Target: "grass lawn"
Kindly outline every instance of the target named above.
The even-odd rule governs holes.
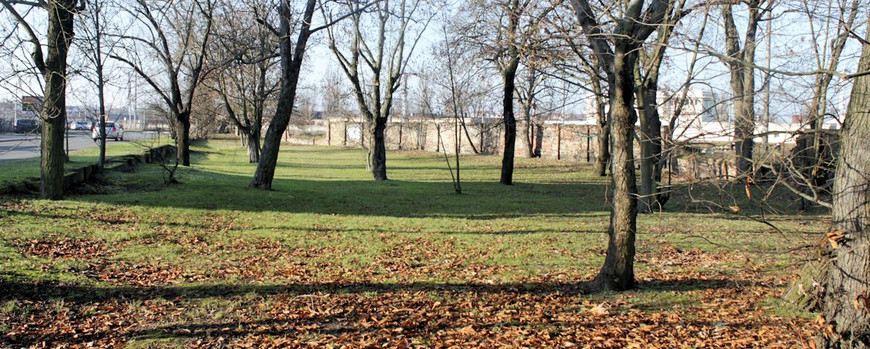
[[[500,157],[468,155],[462,162],[463,195],[455,195],[443,157],[432,153],[394,151],[388,154],[388,182],[374,183],[363,167],[365,154],[359,149],[283,146],[272,192],[246,189],[255,168],[235,141],[212,141],[194,146],[193,167],[178,170],[180,185],[164,186],[159,166],[142,166],[134,173],[109,173],[105,181],[92,186],[101,194],[72,196],[58,203],[17,197],[0,199],[0,346],[90,347],[308,347],[335,346],[440,347],[459,346],[598,347],[799,346],[817,331],[811,315],[791,309],[777,299],[810,250],[798,247],[814,244],[828,223],[824,212],[797,212],[794,198],[776,190],[764,205],[762,188],[728,187],[679,187],[664,212],[640,216],[636,266],[638,289],[622,293],[584,293],[579,285],[593,278],[603,261],[609,215],[606,180],[593,176],[588,164],[539,159],[517,159],[514,187],[498,185]],[[740,206],[740,213],[730,213],[715,206]]]

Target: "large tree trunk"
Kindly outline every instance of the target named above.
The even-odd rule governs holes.
[[[825,332],[817,338],[819,347],[832,348],[870,348],[870,234],[870,167],[867,156],[870,152],[870,75],[864,75],[855,79],[842,136],[834,187],[833,208],[834,229],[828,238],[834,241],[831,262],[826,272],[821,305],[823,316],[829,326]],[[858,70],[864,72],[870,71],[870,44],[864,44]],[[870,29],[866,37],[870,41]]]
[[[637,117],[634,107],[634,79],[633,74],[635,54],[628,49],[623,52],[617,51],[614,56],[613,68],[614,73],[610,88],[611,102],[610,106],[612,115],[611,136],[613,147],[611,167],[613,194],[608,245],[604,264],[596,280],[597,288],[605,290],[624,290],[633,288],[635,283],[633,265],[635,253],[636,220],[637,212],[637,192],[633,150],[634,126]]]
[[[507,65],[503,72],[503,104],[504,142],[504,147],[501,172],[500,183],[506,185],[512,185],[512,180],[514,168],[515,148],[517,129],[517,123],[514,112],[514,102],[515,78],[519,63],[518,58],[513,58]]]
[[[387,118],[385,117],[376,117],[371,125],[371,133],[369,151],[369,162],[374,181],[383,181],[388,180],[387,176],[386,157],[385,134]]]
[[[41,175],[40,198],[58,200],[64,197],[64,164],[65,158],[63,143],[66,121],[66,104],[67,56],[73,35],[74,9],[77,1],[65,0],[67,1],[53,0],[48,2],[49,25],[48,30],[48,49],[43,73],[45,81],[44,102],[41,112],[42,126],[41,151]]]

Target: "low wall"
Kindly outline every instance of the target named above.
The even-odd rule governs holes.
[[[517,156],[526,157],[537,154],[545,158],[594,161],[598,153],[597,146],[597,127],[585,125],[557,124],[531,125],[519,122],[515,152]],[[441,152],[445,149],[452,152],[455,145],[455,134],[456,126],[453,119],[430,119],[389,122],[386,129],[386,145],[388,149],[420,150]],[[292,123],[285,134],[285,141],[292,144],[355,147],[363,147],[367,142],[369,123],[340,119],[297,121]],[[460,126],[460,152],[466,154],[502,154],[504,146],[504,128],[500,120],[495,121],[467,121],[464,127]]]
[[[132,171],[138,164],[158,162],[164,159],[172,159],[175,152],[175,147],[170,145],[165,145],[160,147],[150,149],[140,154],[136,154],[107,158],[105,167],[104,165],[105,170],[118,171]],[[64,178],[64,186],[66,190],[73,188],[92,179],[99,171],[99,167],[96,163],[80,167],[67,169]],[[0,185],[0,195],[21,194],[27,194],[39,192],[39,178],[28,178],[18,182],[8,183]]]

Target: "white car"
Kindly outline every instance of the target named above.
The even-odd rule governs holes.
[[[106,135],[106,139],[113,139],[116,141],[123,141],[124,133],[123,127],[120,123],[116,122],[106,122],[105,131]],[[96,141],[100,140],[99,123],[96,123],[92,129],[92,138]]]

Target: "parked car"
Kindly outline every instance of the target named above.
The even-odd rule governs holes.
[[[74,121],[76,122],[71,122],[69,125],[69,129],[72,130],[86,130],[90,128],[91,128],[89,123],[84,121]]]
[[[117,122],[106,122],[105,129],[106,139],[113,139],[116,141],[123,141],[124,131],[123,126]],[[99,123],[96,123],[92,129],[92,138],[96,141],[100,139]]]
[[[18,119],[14,127],[14,133],[35,133],[41,131],[41,126],[38,119]]]

